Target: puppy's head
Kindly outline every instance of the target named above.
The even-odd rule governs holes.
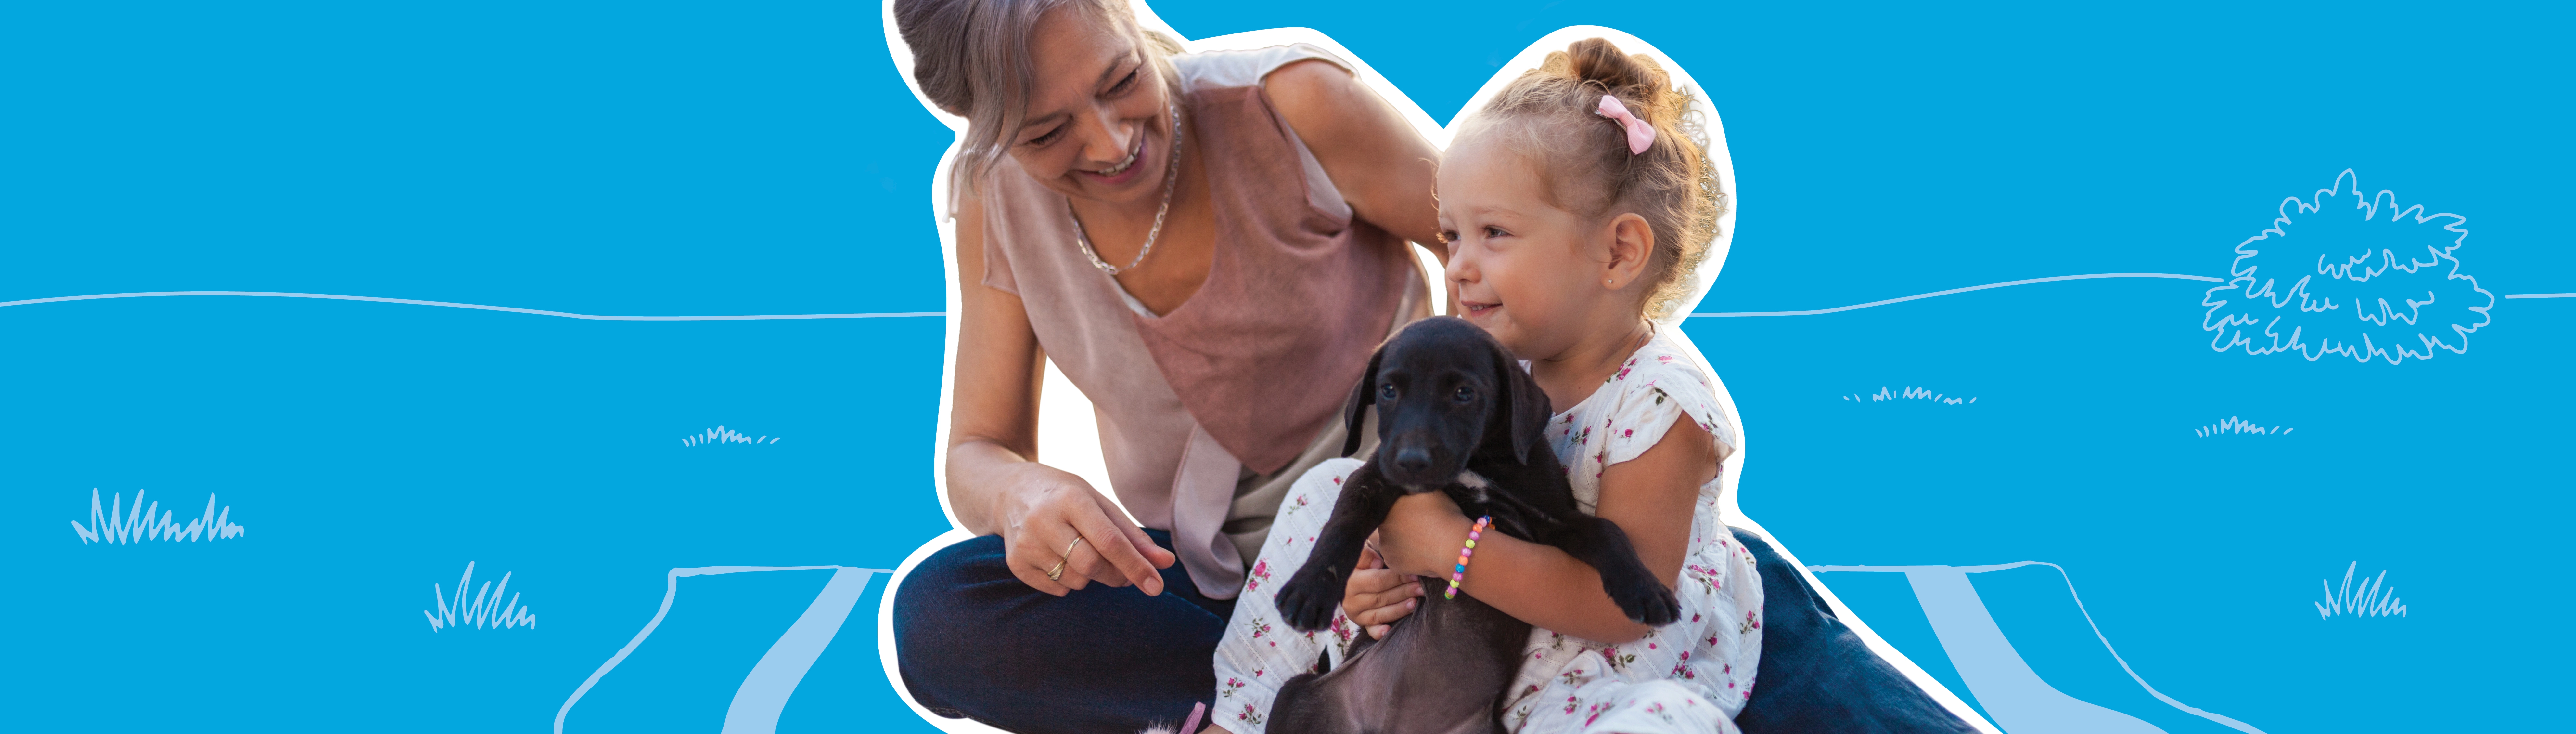
[[[1455,317],[1435,317],[1410,324],[1378,349],[1347,403],[1345,416],[1349,434],[1342,452],[1346,456],[1357,450],[1365,409],[1378,407],[1378,464],[1385,477],[1412,492],[1432,491],[1456,480],[1473,454],[1491,441],[1507,445],[1513,460],[1526,464],[1530,451],[1546,451],[1541,433],[1550,414],[1549,402],[1510,352],[1480,328]]]

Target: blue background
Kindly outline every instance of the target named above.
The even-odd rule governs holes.
[[[285,730],[545,730],[565,696],[648,620],[675,565],[892,565],[946,527],[930,481],[942,342],[939,318],[625,324],[372,302],[156,297],[0,308],[0,548],[16,561],[0,609],[1,707],[13,728]],[[1810,564],[1966,564],[2038,559],[2066,566],[2099,628],[2159,691],[2272,732],[2563,728],[2568,591],[2552,579],[2568,501],[2576,299],[2500,300],[2468,353],[2390,367],[2211,352],[2195,281],[2093,280],[1998,289],[1823,316],[1692,320],[1686,327],[1733,391],[1749,438],[1741,504]],[[0,300],[200,288],[357,294],[605,314],[753,314],[939,311],[944,284],[925,188],[951,133],[922,111],[887,58],[876,4],[454,3],[11,4],[0,17]],[[1163,3],[1153,9],[1191,38],[1290,25],[1323,29],[1445,122],[1502,63],[1549,30],[1582,23],[1619,27],[1657,44],[1702,82],[1724,121],[1742,194],[1734,250],[1701,311],[1813,309],[2003,280],[2104,271],[2225,275],[2234,245],[2349,167],[2365,188],[2468,217],[2462,269],[2496,294],[2576,291],[2576,250],[2566,237],[2570,26],[2563,7],[2339,4],[1985,8],[1680,2]],[[829,576],[813,571],[689,578],[662,629],[574,709],[568,731],[711,730],[747,669]],[[1972,577],[2015,647],[2057,689],[2177,731],[2219,731],[2144,696],[2091,637],[2053,570],[2032,567]],[[892,694],[874,652],[880,577],[787,707],[784,730],[925,730]],[[93,487],[192,515],[213,492],[248,534],[207,544],[84,545],[65,531]],[[1899,575],[1824,574],[1865,620],[1965,696]],[[415,614],[471,560],[479,583],[508,571],[537,628],[430,632]],[[2387,576],[2411,608],[2407,618],[2315,618],[2316,584],[2354,563]],[[1969,406],[1839,399],[1909,385],[1980,398]],[[2229,415],[2298,429],[2284,436],[2193,436]],[[721,424],[781,443],[682,447],[677,439]]]

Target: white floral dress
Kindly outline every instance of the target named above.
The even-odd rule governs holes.
[[[1505,707],[1504,726],[1516,733],[1652,734],[1737,733],[1733,720],[1750,695],[1760,652],[1762,590],[1753,560],[1719,519],[1719,482],[1713,479],[1700,489],[1691,530],[1691,542],[1676,592],[1686,617],[1627,644],[1608,645],[1535,628]],[[1253,567],[1214,662],[1219,691],[1210,719],[1239,734],[1261,734],[1279,685],[1327,656],[1337,666],[1358,629],[1339,613],[1325,632],[1299,633],[1283,624],[1271,598],[1303,562],[1338,496],[1341,481],[1362,462],[1337,458],[1312,469],[1292,487]],[[1686,349],[1659,333],[1592,395],[1552,419],[1547,436],[1564,465],[1582,510],[1594,513],[1605,468],[1635,458],[1656,444],[1676,421],[1689,419],[1732,449],[1736,434],[1718,409],[1709,373]]]

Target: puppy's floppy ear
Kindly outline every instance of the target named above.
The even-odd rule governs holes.
[[[1362,441],[1361,434],[1367,407],[1373,405],[1378,372],[1386,348],[1383,344],[1370,357],[1363,374],[1346,402],[1344,413],[1346,436],[1340,456],[1348,457],[1355,453]]]
[[[1543,432],[1552,412],[1549,398],[1526,371],[1521,368],[1515,355],[1497,342],[1488,341],[1497,379],[1495,400],[1499,419],[1508,423],[1515,459],[1527,466],[1530,447],[1544,441]]]

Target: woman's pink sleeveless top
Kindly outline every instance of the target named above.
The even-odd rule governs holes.
[[[1094,403],[1107,470],[1119,501],[1145,526],[1173,531],[1176,552],[1201,591],[1213,598],[1232,598],[1243,584],[1245,559],[1260,546],[1285,485],[1308,467],[1340,452],[1340,409],[1375,346],[1396,326],[1428,313],[1424,279],[1406,241],[1354,217],[1348,205],[1262,91],[1262,78],[1281,66],[1308,58],[1343,63],[1318,47],[1302,44],[1253,50],[1197,53],[1175,57],[1194,134],[1183,155],[1197,156],[1213,194],[1217,229],[1213,262],[1202,288],[1170,313],[1151,315],[1078,249],[1064,197],[1044,187],[1005,157],[975,189],[985,205],[986,286],[1019,295],[1045,355]]]

